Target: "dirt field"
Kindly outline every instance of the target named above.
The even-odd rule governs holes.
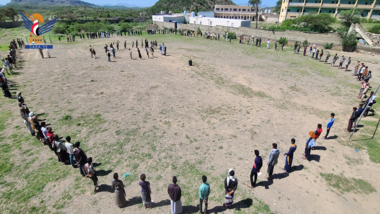
[[[377,124],[378,113],[364,119],[364,124],[354,136],[354,141],[348,141],[349,133],[344,131],[353,107],[358,105],[359,82],[352,77],[352,73],[325,65],[321,62],[295,54],[289,49],[283,52],[232,43],[169,35],[144,36],[140,37],[115,37],[110,39],[80,40],[72,44],[55,43],[49,59],[41,59],[37,50],[21,50],[22,64],[16,75],[9,77],[13,91],[22,91],[30,110],[46,121],[60,137],[72,136],[74,142],[79,141],[89,157],[93,157],[99,177],[100,192],[93,195],[91,179],[82,178],[78,170],[57,162],[54,153],[30,136],[20,117],[16,101],[1,98],[0,143],[1,164],[0,171],[0,206],[5,213],[170,213],[167,189],[173,175],[178,176],[183,195],[184,213],[196,213],[202,174],[207,175],[211,188],[209,213],[221,213],[224,194],[223,182],[230,167],[235,170],[239,183],[234,201],[236,208],[223,213],[380,213],[379,197],[380,185],[377,181],[379,175],[380,149],[377,138],[369,140]],[[126,40],[130,48],[132,40],[145,39],[166,43],[168,50],[166,57],[160,55],[156,48],[154,59],[147,59],[145,50],[141,50],[144,60],[130,60],[128,51],[122,47],[116,54],[115,62],[108,62],[103,47],[106,43]],[[312,152],[312,162],[301,159],[309,131],[314,131],[319,122],[323,125],[323,137],[331,112],[336,113],[336,121],[330,133],[331,139],[327,140],[320,138],[316,142],[319,149]],[[120,209],[114,205],[114,195],[110,186],[114,171],[120,174],[131,173],[125,180],[127,199],[127,207]],[[156,205],[155,209],[144,211],[140,197],[139,177],[140,173],[145,173],[152,189],[152,198]],[[351,69],[359,58],[369,66],[374,76],[370,81],[375,89],[380,81],[380,59],[373,56],[343,53],[353,57]],[[259,150],[265,164],[262,169],[263,175],[259,177],[258,187],[252,190],[247,187],[255,149]],[[264,178],[267,169],[266,164],[272,143],[277,143],[281,153],[273,181],[268,181]],[[291,173],[284,173],[284,153],[288,152],[291,137],[296,139],[297,149]],[[89,45],[94,46],[98,56],[96,60],[90,58]],[[188,59],[193,59],[194,66],[188,66]],[[135,48],[133,54],[137,59],[137,53]]]

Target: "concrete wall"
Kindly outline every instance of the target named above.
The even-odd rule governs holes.
[[[197,16],[203,15],[201,16],[205,17],[213,17],[211,18],[215,17],[215,15],[214,11],[199,11],[197,14]]]
[[[243,26],[246,27],[250,27],[251,22],[246,20],[232,19],[222,19],[218,18],[202,17],[190,17],[190,22],[188,23],[199,25],[212,26],[216,27],[217,26],[222,26],[237,27]]]
[[[320,45],[324,45],[327,43],[334,43],[334,45],[341,45],[341,40],[339,36],[335,33],[328,33],[324,34],[316,33],[307,33],[296,31],[277,31],[273,32],[269,30],[263,30],[251,28],[241,27],[211,26],[198,25],[190,24],[178,24],[177,29],[186,30],[186,29],[195,31],[199,28],[203,33],[207,32],[224,34],[227,31],[236,33],[237,36],[244,35],[253,35],[256,37],[260,37],[264,39],[278,40],[282,37],[286,37],[290,42],[308,40],[309,43]],[[174,28],[174,23],[159,22],[155,22],[159,27],[160,29],[167,28]]]

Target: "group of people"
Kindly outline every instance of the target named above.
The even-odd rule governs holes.
[[[3,58],[1,58],[1,61],[3,66],[0,70],[0,88],[2,89],[3,95],[3,96],[8,98],[12,98],[12,96],[9,90],[9,83],[6,77],[6,72],[9,76],[10,75],[14,74],[13,69],[17,68],[16,64],[17,60],[17,54],[16,50],[21,48],[25,45],[21,38],[16,40],[15,39],[10,42],[10,43],[7,57]]]
[[[154,52],[158,45],[157,41],[151,41],[149,42],[146,38],[145,40],[145,44],[141,38],[141,48],[145,48],[146,54],[149,59],[153,59],[154,57]],[[112,62],[111,57],[112,56],[115,60],[116,58],[116,52],[120,47],[120,43],[118,39],[116,43],[110,43],[110,45],[105,44],[104,49],[104,50],[109,62]],[[132,51],[135,45],[138,53],[138,57],[142,60],[142,54],[139,47],[139,42],[136,38],[136,42],[132,40],[131,48],[128,49],[129,51],[131,60],[134,60]],[[160,54],[166,56],[167,49],[166,45],[163,43],[159,45]],[[90,45],[90,49],[89,50],[92,58],[96,59],[96,52],[94,48]],[[124,44],[124,49],[127,49],[127,41],[125,39]],[[152,57],[149,56],[151,55]]]
[[[29,110],[20,92],[16,92],[16,96],[20,110],[20,114],[29,132],[45,145],[46,145],[54,152],[57,157],[57,161],[70,165],[74,168],[78,168],[82,176],[92,179],[94,186],[94,193],[98,192],[98,180],[97,173],[94,167],[92,158],[87,156],[85,152],[80,148],[80,142],[71,143],[71,137],[67,135],[65,143],[45,122],[40,122],[35,114]],[[365,96],[370,87],[368,82],[371,77],[371,71],[367,71],[369,67],[358,61],[353,75],[357,77],[359,81],[362,81],[362,86],[358,97],[363,103],[359,104],[359,109],[355,107],[349,121],[349,125],[346,131],[351,131],[352,126],[355,122],[356,118],[362,114],[364,105],[372,106],[375,102],[372,91],[368,99],[364,101]],[[230,169],[224,181],[224,187],[225,193],[223,206],[226,208],[231,208],[236,190],[237,192],[238,182],[234,170]],[[174,176],[171,183],[168,187],[168,193],[171,203],[171,214],[181,213],[183,210],[181,202],[182,192],[176,177]],[[115,203],[118,207],[122,207],[126,206],[126,194],[123,183],[119,178],[118,173],[114,173],[113,177],[112,186],[115,191]],[[311,150],[316,149],[316,142],[322,132],[322,125],[318,124],[315,131],[310,131],[305,144],[305,150],[303,158],[310,161],[311,157]],[[146,180],[146,175],[141,173],[139,185],[141,188],[141,197],[145,208],[153,208],[153,202],[151,197],[152,191],[150,187],[150,182]],[[204,213],[206,213],[209,201],[208,199],[211,191],[210,185],[207,181],[207,177],[203,174],[201,183],[199,190],[199,211],[202,212],[202,208],[204,203]],[[266,179],[273,180],[274,168],[277,164],[280,153],[276,143],[273,143],[267,163],[267,170]],[[261,170],[263,166],[263,161],[258,150],[255,150],[255,160],[250,175],[250,182],[248,185],[251,189],[256,187],[257,176],[261,175]],[[284,153],[285,159],[285,164],[283,170],[287,172],[291,171],[294,154],[297,148],[296,141],[294,138],[290,140],[290,146],[288,152]],[[105,45],[104,49],[110,61],[110,53],[115,57],[115,51],[119,49],[120,42],[118,40],[115,44]],[[149,48],[153,57],[154,48],[157,48],[157,41],[150,41],[150,44],[146,38],[145,43],[145,48],[149,58]],[[309,54],[312,58],[322,60],[323,50],[319,52],[317,48],[310,47]],[[331,117],[327,124],[327,130],[324,139],[327,139],[331,129],[335,121],[335,114],[331,113]],[[0,74],[0,78],[2,85],[6,80],[4,73],[6,69],[12,70],[7,63],[3,63],[3,68]],[[13,40],[10,45],[12,50],[9,57],[16,56],[17,45]],[[166,47],[164,43],[159,47],[161,54],[166,55]],[[133,49],[135,44],[140,58],[142,58],[138,47],[139,43],[138,40],[132,42]],[[96,53],[94,48],[90,46],[91,57],[96,59]],[[294,53],[299,52],[301,44],[295,44]],[[345,59],[343,55],[339,64],[339,68],[343,67]],[[261,46],[261,38],[256,38],[256,46]],[[351,62],[350,57],[345,65],[346,71]],[[328,53],[325,60],[325,64],[329,61],[330,54]],[[335,54],[332,66],[339,57]],[[126,40],[124,43],[124,49],[128,48]],[[254,36],[251,41],[249,38],[247,45],[252,41],[253,46]],[[307,47],[304,47],[304,57],[306,54]],[[131,59],[133,59],[131,49],[129,49]],[[141,39],[141,47],[144,48],[144,43]],[[15,60],[13,60],[11,65],[15,67]],[[270,39],[267,43],[269,48]]]

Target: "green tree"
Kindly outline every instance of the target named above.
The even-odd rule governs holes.
[[[252,4],[252,8],[255,7],[256,15],[256,28],[258,28],[258,6],[262,3],[261,0],[249,0],[248,4],[249,3],[251,6]]]
[[[356,50],[357,46],[356,34],[354,33],[348,34],[348,33],[343,37],[342,41],[343,51],[350,52],[352,52]]]
[[[12,21],[16,21],[16,18],[18,14],[15,9],[14,9],[10,7],[10,8],[3,9],[3,12],[4,16],[12,20]]]
[[[276,3],[276,6],[274,7],[273,12],[278,13],[279,13],[282,5],[282,0],[278,0]]]
[[[346,27],[350,27],[353,24],[360,23],[360,18],[357,16],[361,13],[359,12],[361,11],[352,9],[350,10],[343,11],[340,13],[341,23],[342,25]]]

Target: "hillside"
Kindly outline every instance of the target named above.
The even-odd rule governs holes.
[[[209,11],[214,9],[214,5],[218,4],[223,5],[236,5],[230,0],[159,0],[156,4],[149,8],[148,13],[151,14],[155,14],[161,12],[159,11],[164,11],[167,13],[168,11],[172,11],[176,13],[184,11],[192,11],[196,12],[201,11]]]
[[[6,5],[38,5],[57,6],[94,6],[96,5],[92,4],[78,0],[11,0],[11,2]]]

